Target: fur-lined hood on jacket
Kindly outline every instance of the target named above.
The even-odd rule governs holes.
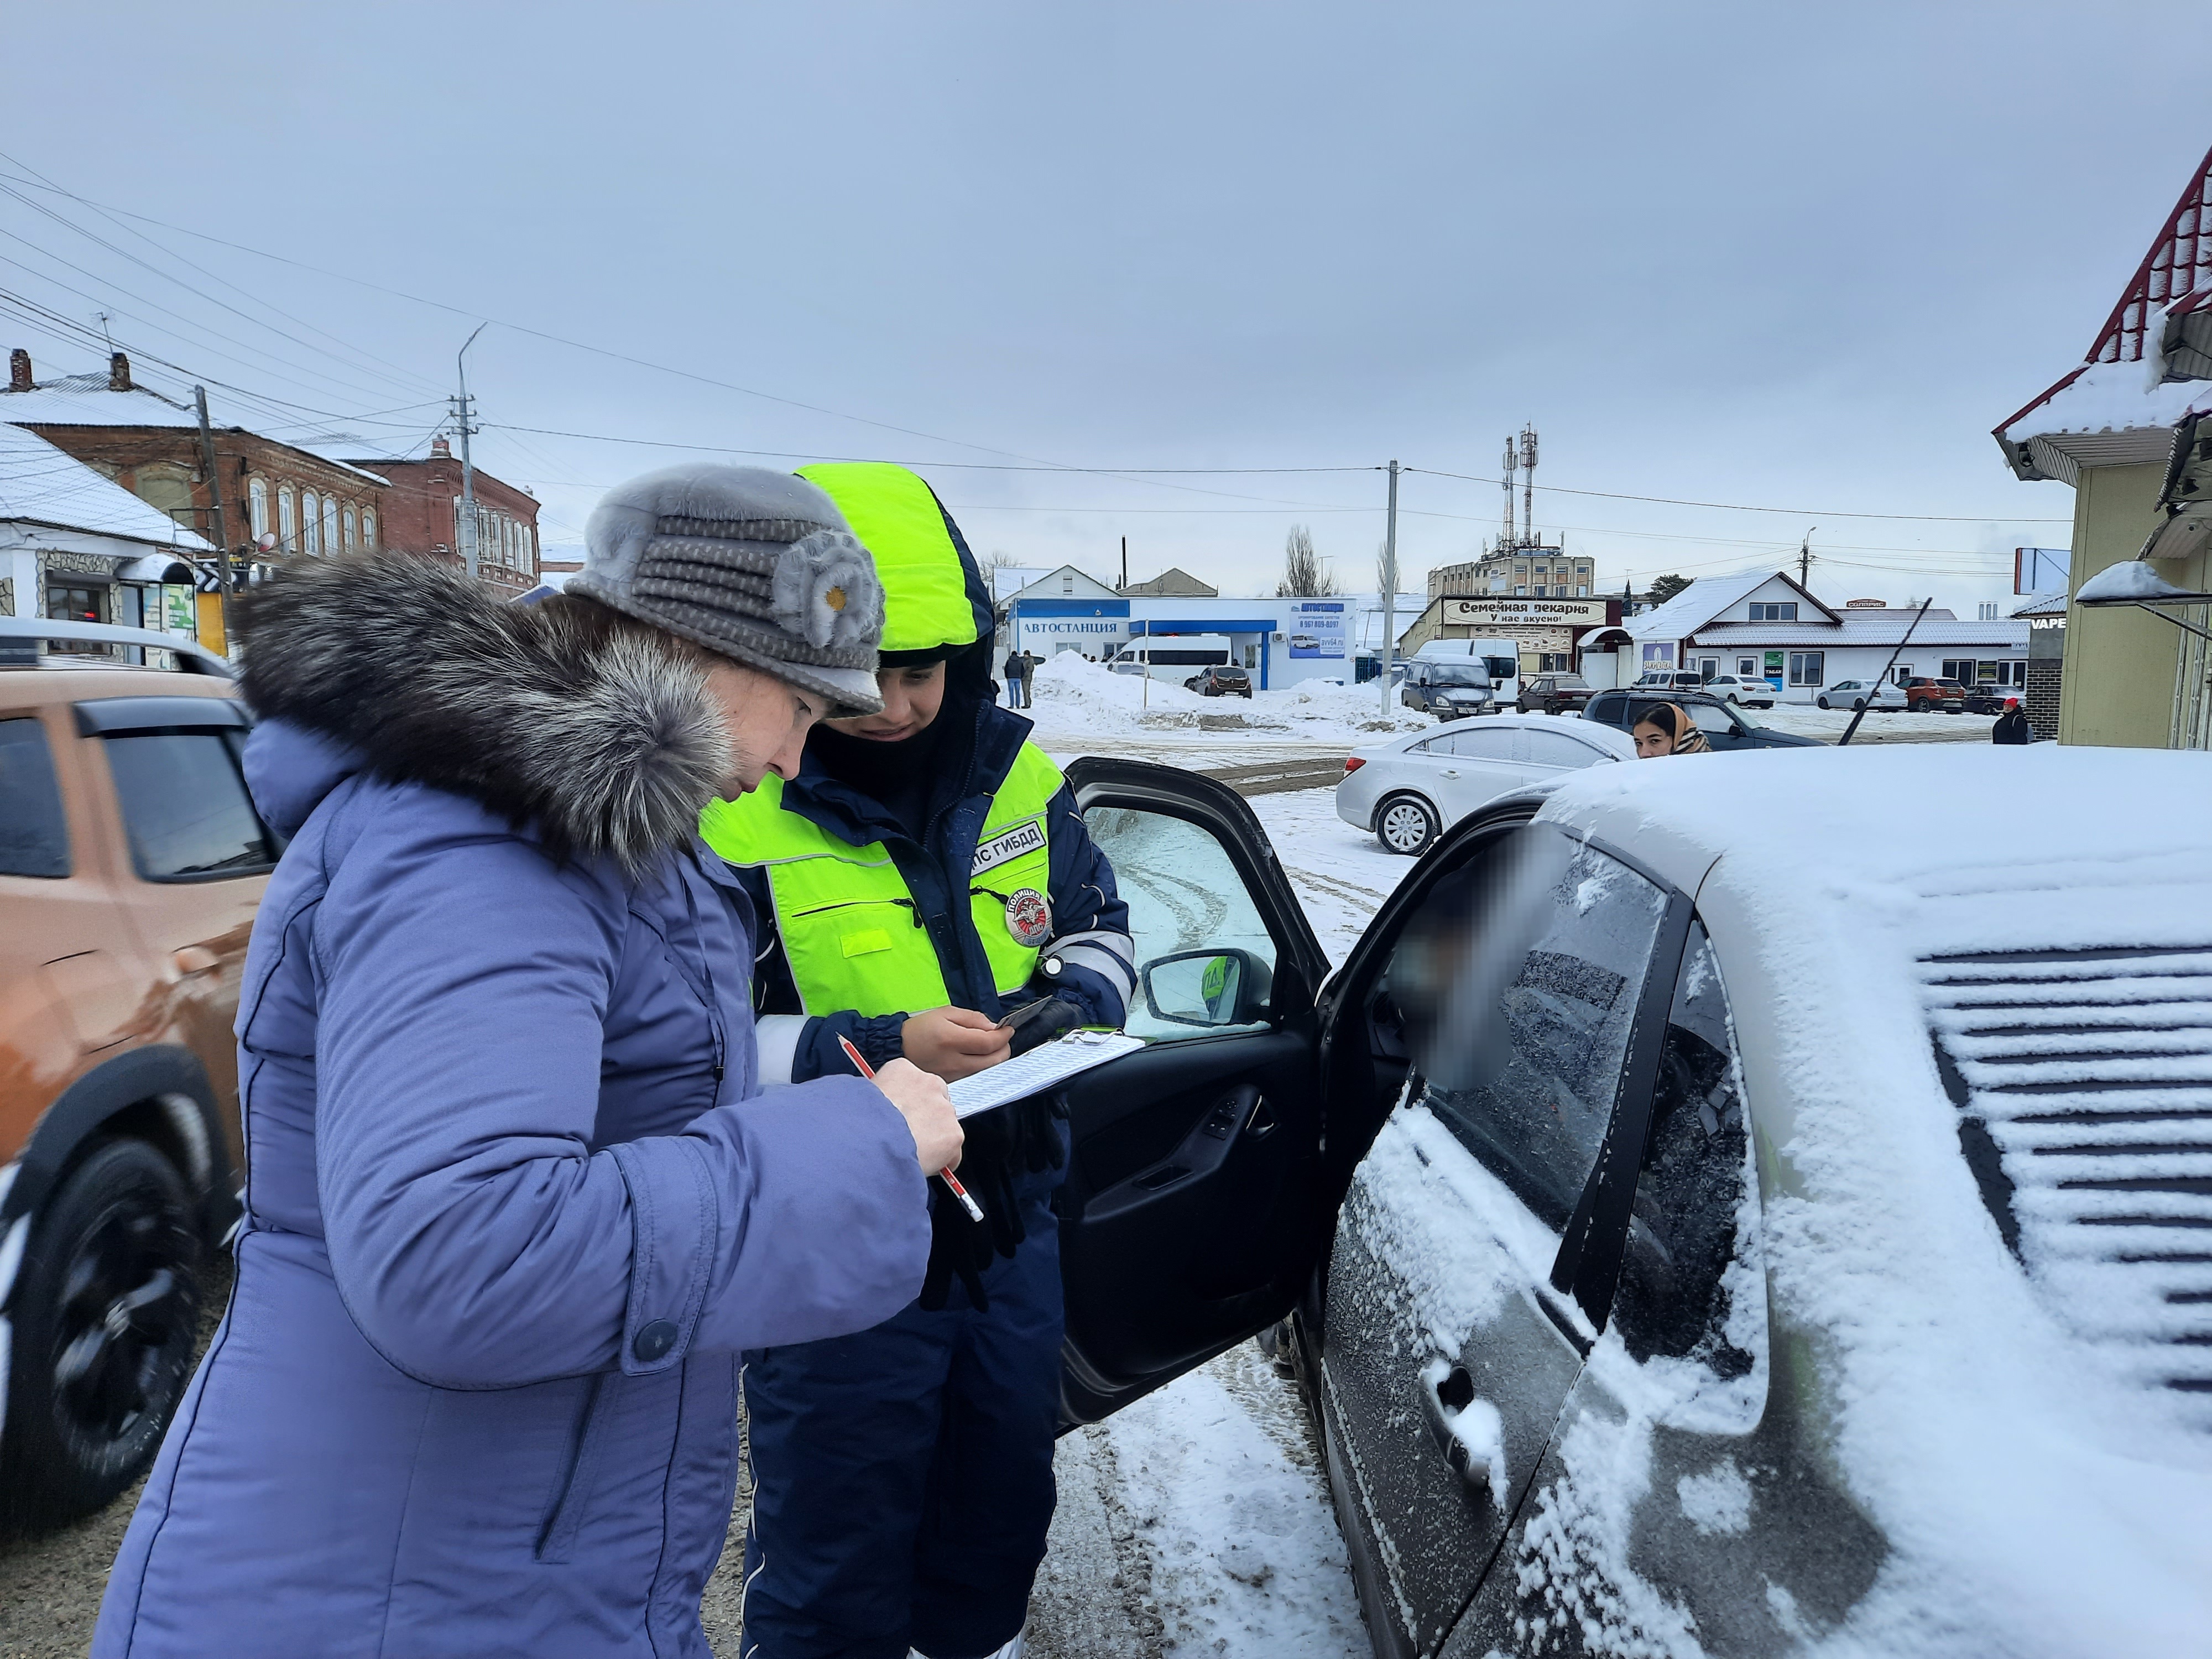
[[[702,808],[723,788],[733,759],[724,725],[692,647],[567,605],[519,605],[503,602],[460,573],[424,557],[390,552],[305,562],[245,595],[237,614],[245,659],[242,694],[260,717],[288,721],[357,750],[368,769],[393,781],[418,782],[473,798],[518,823],[530,823],[555,856],[610,856],[634,872],[662,850],[690,843]]]

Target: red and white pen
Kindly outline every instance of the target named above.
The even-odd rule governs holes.
[[[938,1171],[939,1176],[963,1206],[972,1220],[980,1223],[985,1218],[981,1206],[964,1188],[949,1167]],[[864,1079],[872,1080],[875,1075],[874,1070],[849,1040],[840,1034],[838,1040],[842,1049]]]

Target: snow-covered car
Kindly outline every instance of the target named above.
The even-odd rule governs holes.
[[[1722,674],[1705,681],[1700,690],[1729,704],[1771,709],[1775,704],[1775,688],[1765,679]]]
[[[1834,708],[1857,710],[1871,706],[1875,712],[1903,711],[1907,708],[1905,695],[1900,688],[1889,683],[1847,679],[1822,688],[1814,696],[1816,706],[1823,709]]]
[[[1142,984],[1129,1027],[1146,1045],[1061,1085],[1073,1144],[1060,1234],[1067,1303],[1061,1398],[1067,1424],[1098,1420],[1266,1326],[1316,1404],[1327,1468],[1376,1654],[1842,1655],[2076,1659],[2203,1652],[2212,1607],[2212,841],[2206,756],[2110,749],[1908,745],[1589,769],[1464,819],[1410,872],[1334,973],[1249,805],[1217,781],[1131,761],[1077,760],[1068,781],[1128,902]],[[2006,823],[2006,846],[1895,834],[1904,813]]]
[[[1389,851],[1415,857],[1425,852],[1450,825],[1502,794],[1591,765],[1638,758],[1633,738],[1613,727],[1586,721],[1566,724],[1543,715],[1511,714],[1450,721],[1431,732],[1417,732],[1356,750],[1348,758],[1334,798],[1338,817],[1375,836]]]

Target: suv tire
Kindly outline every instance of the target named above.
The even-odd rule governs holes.
[[[143,1139],[123,1138],[100,1143],[62,1182],[37,1220],[12,1299],[15,1323],[7,1420],[0,1443],[0,1493],[7,1493],[12,1519],[35,1526],[53,1525],[103,1507],[123,1492],[150,1463],[188,1379],[199,1320],[199,1240],[191,1194],[170,1160]]]
[[[1386,798],[1376,809],[1374,821],[1375,833],[1386,851],[1416,858],[1433,845],[1442,828],[1435,811],[1417,795],[1400,794]]]

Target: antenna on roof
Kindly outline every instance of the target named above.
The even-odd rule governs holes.
[[[100,325],[103,338],[111,354],[115,350],[109,328],[112,314],[103,310],[94,312],[95,319]]]

